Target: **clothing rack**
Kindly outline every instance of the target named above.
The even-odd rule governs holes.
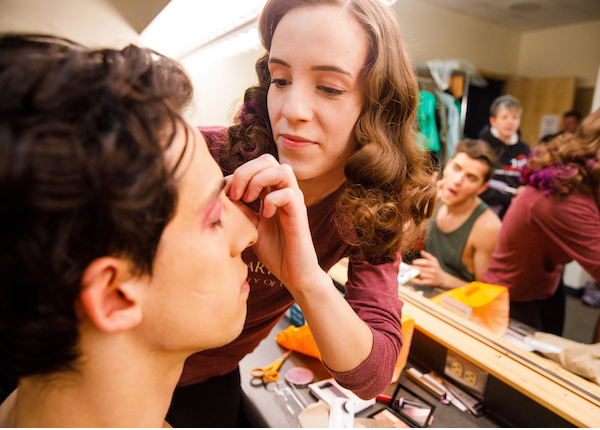
[[[426,63],[414,63],[415,68],[420,89],[430,91],[433,89],[441,91],[446,91],[439,87],[433,76],[429,67]],[[469,86],[471,82],[471,74],[469,71],[462,69],[455,69],[453,72],[453,76],[461,73],[464,77],[462,92],[461,102],[460,135],[462,136],[464,132],[466,117],[468,101]]]

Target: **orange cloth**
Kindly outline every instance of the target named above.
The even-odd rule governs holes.
[[[284,348],[299,352],[316,358],[321,359],[321,355],[307,323],[302,326],[298,327],[291,325],[277,334],[275,338],[278,344]],[[401,319],[402,323],[403,344],[393,375],[392,382],[397,381],[407,361],[414,331],[415,323],[413,318],[403,314]]]

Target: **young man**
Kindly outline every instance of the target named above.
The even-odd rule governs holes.
[[[479,140],[465,139],[457,145],[455,156],[449,160],[443,172],[443,177],[439,182],[440,193],[438,206],[428,225],[422,258],[414,260],[412,264],[420,270],[420,276],[411,281],[417,285],[425,285],[449,289],[464,285],[475,280],[479,281],[488,264],[500,232],[501,221],[478,196],[486,189],[496,163],[496,158],[491,148],[486,142]]]
[[[315,259],[303,202],[295,178],[273,160],[265,159],[244,175],[225,181],[201,134],[187,124],[180,113],[191,97],[191,82],[177,63],[152,51],[131,46],[120,51],[108,49],[93,51],[68,41],[48,36],[12,35],[0,37],[0,349],[0,372],[18,386],[0,406],[0,427],[161,427],[186,358],[195,352],[221,346],[237,338],[244,325],[249,287],[241,252],[254,243],[270,255],[274,267],[295,264],[288,249],[275,246],[290,242],[295,252]],[[258,215],[224,195],[233,181],[239,192],[262,193],[265,211]],[[280,230],[263,228],[275,212]],[[257,228],[266,233],[257,240]]]
[[[520,102],[511,95],[504,95],[495,99],[490,108],[490,125],[483,128],[479,134],[478,138],[490,144],[496,155],[498,161],[492,179],[503,182],[512,191],[506,191],[506,187],[497,188],[492,186],[480,195],[481,199],[502,219],[514,196],[521,190],[523,185],[519,179],[519,172],[521,167],[526,164],[530,149],[529,145],[522,141],[518,133],[522,114],[522,108]]]
[[[560,131],[556,133],[547,135],[543,137],[540,141],[542,143],[546,143],[550,141],[556,137],[564,133],[575,133],[575,131],[580,124],[582,119],[581,113],[575,110],[571,110],[563,114],[562,123],[562,127]]]

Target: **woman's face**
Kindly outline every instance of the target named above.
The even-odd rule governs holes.
[[[366,61],[368,51],[367,36],[356,20],[339,6],[301,7],[288,12],[279,23],[274,33],[270,52],[269,65],[271,80],[267,98],[269,115],[280,162],[290,165],[299,181],[317,180],[319,184],[337,188],[345,181],[343,168],[351,152],[349,140],[363,105],[364,95],[358,79]]]

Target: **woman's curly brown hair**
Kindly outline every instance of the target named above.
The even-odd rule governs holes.
[[[523,175],[526,182],[560,198],[563,198],[575,191],[586,193],[593,193],[600,197],[600,108],[587,117],[577,129],[574,134],[564,133],[558,136],[549,142],[536,146],[529,159]]]
[[[378,0],[269,0],[260,18],[259,30],[266,53],[255,65],[260,84],[247,89],[237,123],[228,130],[229,145],[222,145],[223,151],[219,156],[219,162],[226,172],[230,173],[243,163],[265,153],[278,154],[272,135],[267,108],[267,94],[270,83],[268,60],[273,35],[278,24],[285,14],[298,7],[325,5],[337,5],[348,10],[366,32],[369,43],[369,52],[367,61],[359,79],[365,94],[365,102],[351,137],[352,154],[346,163],[344,171],[349,185],[338,200],[336,223],[340,235],[349,243],[355,246],[359,255],[376,262],[393,261],[399,250],[407,250],[421,234],[425,220],[431,216],[436,189],[429,160],[416,143],[414,128],[418,102],[418,87],[414,70],[405,50],[399,25],[393,12]]]

